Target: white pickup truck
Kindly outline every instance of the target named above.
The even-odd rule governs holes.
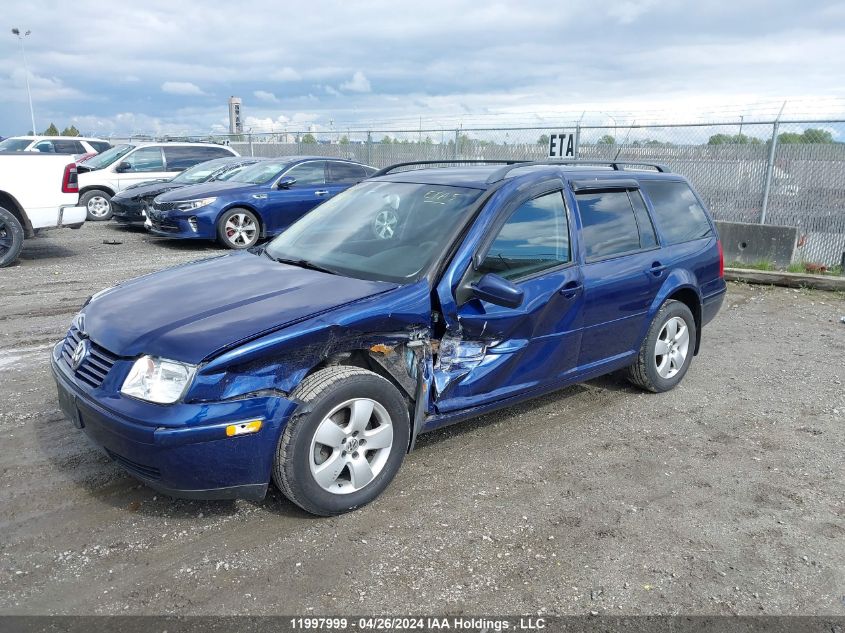
[[[10,153],[0,153],[0,267],[8,266],[17,260],[25,238],[33,237],[38,230],[58,227],[81,228],[86,218],[86,208],[78,206],[79,189],[76,165],[69,156],[18,152]]]

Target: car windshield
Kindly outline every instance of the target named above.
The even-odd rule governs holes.
[[[259,162],[244,169],[229,179],[231,182],[239,182],[253,184],[265,184],[271,181],[291,163],[291,159],[272,159]]]
[[[23,151],[32,143],[32,139],[22,139],[8,138],[0,143],[0,151]]]
[[[218,172],[231,160],[223,157],[222,159],[216,159],[197,164],[183,171],[172,179],[172,182],[182,184],[193,184],[205,182],[209,177]]]
[[[124,144],[116,146],[85,161],[85,167],[91,170],[96,170],[104,168],[110,165],[132,150],[136,146],[128,144]]]
[[[401,283],[410,283],[420,278],[432,263],[456,229],[465,219],[473,203],[481,196],[483,190],[440,185],[387,182],[366,182],[351,188],[322,204],[293,224],[266,247],[264,253],[273,259],[308,264],[352,277]]]

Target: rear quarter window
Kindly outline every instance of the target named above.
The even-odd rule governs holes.
[[[658,181],[641,181],[641,185],[648,195],[652,203],[656,224],[664,239],[667,244],[675,244],[703,238],[713,235],[713,229],[702,206],[698,201],[688,184],[684,182]]]

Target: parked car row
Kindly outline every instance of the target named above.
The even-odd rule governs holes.
[[[117,145],[79,165],[80,193],[80,203],[87,208],[88,220],[104,220],[112,218],[111,198],[117,193],[132,185],[159,179],[169,179],[197,164],[216,158],[238,156],[237,152],[226,146],[208,143],[162,142],[140,142]]]

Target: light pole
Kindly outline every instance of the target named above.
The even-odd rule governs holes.
[[[16,27],[10,31],[19,39],[24,64],[26,85],[29,103],[31,117],[32,131],[33,134],[37,134],[35,123],[34,112],[29,79],[29,73],[24,44],[24,38],[32,33],[30,30],[26,30],[22,37],[20,30]]]

